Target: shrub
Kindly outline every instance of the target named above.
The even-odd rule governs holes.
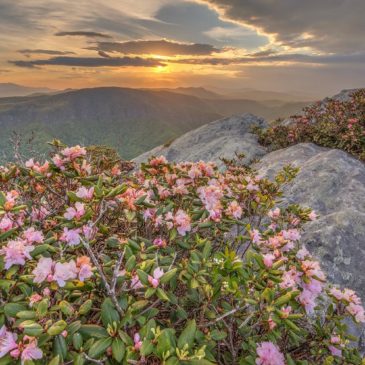
[[[292,117],[293,122],[289,125],[278,124],[269,128],[267,130],[255,129],[259,136],[259,142],[274,149],[280,149],[295,144],[305,142],[312,142],[325,147],[341,149],[353,155],[360,160],[365,161],[365,89],[360,89],[352,94],[348,101],[342,101],[331,99],[325,102],[319,102],[308,107],[303,110],[303,114]]]
[[[294,177],[297,171],[288,166],[272,181],[259,177],[249,168],[231,163],[223,173],[209,162],[169,164],[163,157],[152,159],[133,174],[124,172],[118,164],[103,170],[97,165],[91,164],[86,150],[81,147],[64,148],[59,146],[52,160],[41,164],[33,160],[26,161],[25,166],[10,164],[0,169],[0,294],[0,364],[167,364],[203,365],[216,364],[288,365],[299,364],[361,364],[361,358],[357,350],[349,345],[350,337],[342,320],[349,316],[356,322],[364,322],[364,311],[356,294],[348,289],[342,290],[328,285],[318,263],[300,243],[300,225],[317,217],[311,209],[294,206],[278,209],[274,201],[281,197],[281,187]]]

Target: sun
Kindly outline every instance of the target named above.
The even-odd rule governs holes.
[[[164,66],[162,65],[161,65],[154,67],[153,70],[155,73],[169,73],[170,71],[170,69],[168,65]]]

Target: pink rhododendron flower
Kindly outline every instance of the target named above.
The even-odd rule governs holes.
[[[66,212],[64,215],[65,218],[69,220],[75,219],[73,218],[80,219],[85,213],[85,207],[83,203],[77,202],[75,203],[75,207],[71,207],[67,208]]]
[[[268,216],[273,219],[275,219],[279,217],[281,212],[280,213],[280,209],[278,208],[273,209],[275,210],[271,210],[268,212]]]
[[[318,216],[315,212],[316,211],[311,211],[309,215],[308,216],[311,221],[312,221],[316,220]]]
[[[157,267],[154,271],[152,276],[149,275],[148,278],[149,283],[155,288],[159,285],[159,279],[163,276],[164,272],[161,268]]]
[[[0,358],[4,357],[6,354],[13,350],[17,348],[17,344],[16,342],[17,336],[11,332],[7,330],[5,326],[3,325],[0,330]]]
[[[301,266],[302,269],[306,276],[307,275],[309,277],[315,276],[320,279],[323,280],[325,279],[325,276],[323,272],[320,267],[319,263],[317,261],[305,260],[306,261],[302,261]]]
[[[29,299],[30,307],[32,307],[34,303],[36,303],[43,299],[43,297],[37,293],[35,293],[31,295]]]
[[[256,365],[285,365],[285,360],[283,355],[278,348],[278,347],[271,342],[261,342],[257,347],[256,352],[258,356],[256,360]]]
[[[93,197],[94,191],[94,187],[92,187],[88,189],[86,187],[82,186],[76,192],[76,196],[82,199],[91,200]]]
[[[303,305],[307,313],[308,314],[312,314],[316,305],[315,300],[317,298],[317,294],[314,293],[309,290],[304,289],[298,297],[299,302]]]
[[[32,280],[36,283],[41,283],[47,279],[48,281],[52,281],[53,279],[52,273],[54,264],[52,259],[51,258],[41,257],[38,262],[36,267],[31,274],[35,275],[34,279]]]
[[[342,350],[335,347],[336,346],[329,345],[328,348],[332,355],[338,357],[342,357]]]
[[[298,272],[296,268],[294,267],[293,267],[289,270],[284,272],[282,276],[282,281],[279,286],[283,289],[292,288],[292,289],[296,289],[298,284],[300,283],[300,278],[302,274],[303,273]]]
[[[65,170],[64,163],[65,165],[65,162],[62,157],[58,154],[56,154],[52,159],[52,160],[56,167],[57,167],[62,170]]]
[[[23,233],[24,238],[26,239],[28,243],[42,243],[44,239],[43,233],[40,231],[34,229],[36,228],[30,227]]]
[[[162,248],[166,247],[167,243],[165,239],[161,238],[156,238],[155,240],[154,238],[153,244],[158,247]]]
[[[263,260],[264,264],[267,268],[271,268],[276,257],[274,256],[276,255],[270,254],[267,254],[263,255]]]
[[[29,159],[31,160],[26,161],[25,166],[39,173],[43,174],[48,171],[49,167],[49,162],[47,161],[42,165],[38,162],[34,162],[34,159]]]
[[[54,274],[53,278],[57,283],[60,287],[66,286],[65,285],[67,280],[71,280],[76,278],[78,273],[78,272],[75,261],[71,260],[70,262],[60,263],[59,262],[55,264],[54,270]]]
[[[191,220],[190,218],[183,210],[179,209],[175,215],[174,220],[175,225],[177,228],[178,233],[182,236],[185,236],[187,232],[189,232],[191,229]]]
[[[134,275],[133,277],[132,275],[131,282],[131,289],[136,289],[143,288],[143,285],[139,279],[138,275]]]
[[[68,147],[66,148],[61,151],[61,154],[70,160],[73,160],[77,158],[78,157],[86,155],[86,149],[77,145],[78,146]]]
[[[250,231],[250,237],[252,242],[256,244],[262,243],[261,242],[261,235],[259,231],[255,229]]]
[[[302,237],[297,229],[290,229],[286,231],[282,231],[284,239],[286,239],[292,241],[297,241]]]
[[[28,343],[24,343],[24,342],[18,345],[18,349],[12,351],[11,354],[12,357],[17,358],[20,356],[21,360],[21,365],[23,365],[26,361],[35,360],[41,359],[43,357],[43,353],[41,349],[37,346],[37,341],[35,338],[26,336],[23,339],[23,341],[28,341]]]
[[[311,255],[308,250],[304,247],[299,250],[298,251],[296,255],[296,256],[299,260],[303,260],[307,257],[311,257]]]
[[[361,305],[352,303],[350,303],[346,308],[347,311],[355,318],[356,322],[357,322],[365,323],[365,313],[364,309]]]
[[[76,261],[76,265],[78,269],[78,276],[80,281],[82,282],[93,275],[92,271],[92,267],[90,263],[90,258],[86,256],[80,256],[82,257],[78,257]]]
[[[80,244],[81,240],[80,233],[80,229],[71,229],[69,230],[66,226],[60,238],[60,240],[61,240],[67,243],[72,246],[76,246],[76,245]]]
[[[142,346],[142,343],[139,333],[135,333],[134,336],[134,349],[138,351]]]
[[[5,269],[9,269],[13,265],[19,265],[23,266],[26,259],[31,259],[30,252],[34,250],[34,246],[28,245],[25,241],[17,239],[19,240],[12,240],[7,243],[7,245],[0,249],[0,254],[6,256],[4,257],[5,263]]]
[[[240,219],[242,216],[242,209],[240,205],[239,205],[237,201],[232,201],[229,205],[225,212],[226,212],[227,215],[232,217],[236,219]]]
[[[4,216],[0,221],[0,229],[3,233],[4,232],[8,231],[13,228],[14,223],[8,216]]]
[[[156,157],[150,160],[149,163],[150,165],[155,167],[160,165],[164,165],[168,163],[167,159],[163,156],[158,156],[160,157]]]

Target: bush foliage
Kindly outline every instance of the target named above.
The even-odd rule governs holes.
[[[300,232],[302,224],[317,217],[311,209],[295,206],[278,209],[274,203],[281,195],[281,187],[295,177],[296,169],[287,167],[272,181],[257,176],[255,172],[242,165],[230,163],[222,173],[210,162],[170,164],[162,157],[153,159],[133,173],[124,171],[119,160],[113,166],[96,162],[83,147],[65,148],[59,145],[52,159],[43,163],[30,160],[24,164],[11,164],[0,168],[0,301],[0,364],[158,364],[173,365],[246,364],[250,365],[363,364],[358,351],[350,345],[344,318],[349,317],[355,322],[364,322],[364,311],[356,294],[348,289],[342,290],[328,285],[318,263],[300,243]]]
[[[292,121],[289,125],[278,124],[265,130],[257,130],[259,137],[259,142],[274,149],[280,149],[295,144],[305,142],[312,142],[325,147],[341,149],[353,155],[360,160],[365,161],[365,89],[361,89],[354,92],[348,101],[342,101],[333,99],[323,102],[316,103],[304,109],[302,114],[291,117]]]

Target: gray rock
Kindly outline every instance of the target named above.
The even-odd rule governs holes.
[[[318,220],[306,224],[303,241],[313,254],[319,258],[328,275],[329,281],[357,290],[365,303],[365,276],[362,272],[365,260],[365,165],[343,151],[324,148],[309,143],[307,144],[300,144],[270,153],[263,157],[257,166],[259,173],[271,177],[275,175],[283,166],[290,164],[300,167],[300,172],[293,182],[284,188],[283,204],[297,203],[314,209],[320,216]]]
[[[245,114],[243,115],[226,118],[209,123],[199,128],[185,134],[174,141],[168,146],[160,146],[135,158],[133,161],[138,164],[145,161],[151,156],[156,156],[163,155],[170,161],[178,162],[183,161],[197,161],[202,160],[215,162],[219,165],[221,165],[220,158],[233,158],[236,152],[240,153],[244,152],[246,157],[246,162],[262,156],[266,153],[266,149],[257,143],[257,136],[251,133],[251,127],[256,126],[263,128],[267,127],[266,121],[251,114]]]
[[[318,220],[306,224],[302,238],[302,242],[320,262],[325,271],[330,282],[355,290],[365,304],[365,277],[364,273],[365,263],[365,165],[343,151],[325,148],[309,144],[300,144],[270,153],[263,157],[257,166],[260,174],[272,177],[285,165],[290,164],[300,167],[300,172],[291,184],[284,188],[284,196],[281,204],[285,205],[294,203],[313,208],[320,216]],[[358,346],[362,353],[365,349],[364,342],[365,326],[355,326],[352,321],[347,321],[351,333],[360,338]]]

